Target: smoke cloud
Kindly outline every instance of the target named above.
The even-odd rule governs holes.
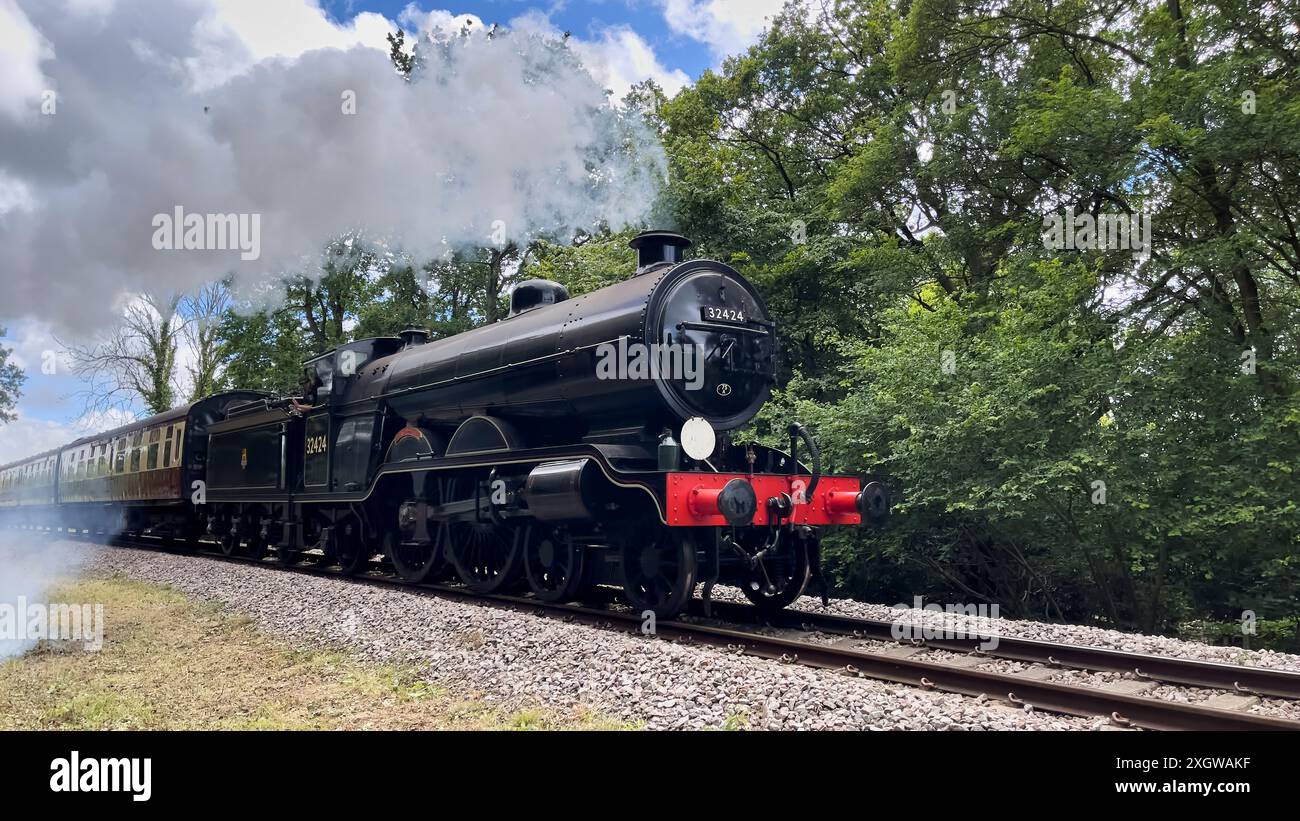
[[[184,291],[233,272],[244,287],[288,273],[313,273],[325,242],[355,230],[393,250],[436,256],[455,248],[546,235],[565,238],[575,229],[605,222],[616,228],[641,221],[655,198],[666,164],[655,135],[641,123],[613,105],[568,47],[526,31],[444,36],[420,44],[426,62],[410,83],[397,74],[385,50],[357,45],[258,61],[243,43],[215,24],[213,0],[104,3],[76,14],[57,3],[0,1],[0,25],[6,38],[0,85],[0,281],[5,316],[33,315],[82,333],[109,325],[122,293]],[[196,236],[204,250],[160,249],[158,215],[172,219],[179,207],[184,215],[241,215],[246,240],[257,230],[257,250],[231,239],[216,250],[211,226]],[[359,40],[374,40],[374,19]]]
[[[24,535],[0,532],[0,606],[6,609],[5,619],[11,616],[17,620],[9,624],[0,625],[0,659],[21,654],[36,644],[35,640],[10,636],[25,636],[28,623],[27,611],[18,612],[20,605],[45,604],[50,587],[74,576],[94,548],[86,545],[78,545],[58,541],[37,535]]]

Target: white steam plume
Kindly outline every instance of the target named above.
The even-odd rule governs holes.
[[[18,611],[20,604],[45,604],[50,587],[73,577],[94,548],[87,545],[75,545],[50,539],[41,535],[0,532],[0,659],[21,654],[34,646],[35,641],[27,637],[28,616],[26,610]]]
[[[59,3],[0,0],[0,8],[28,22],[40,41],[21,51],[26,80],[18,91],[0,87],[0,187],[0,249],[0,315],[34,315],[79,332],[107,326],[122,293],[185,291],[233,271],[245,285],[290,272],[311,273],[326,240],[353,230],[414,255],[444,254],[449,248],[548,234],[561,237],[603,221],[617,227],[638,222],[649,209],[664,173],[663,153],[650,130],[608,103],[601,87],[565,47],[524,32],[456,36],[420,45],[427,61],[413,83],[398,77],[385,51],[364,46],[311,50],[294,59],[251,60],[239,40],[213,34],[213,0],[120,1],[93,15],[68,14]],[[241,249],[172,251],[154,248],[155,217],[179,208],[187,214],[258,215],[260,257],[241,260]],[[31,97],[33,59],[57,104],[53,113],[41,111],[42,97]],[[228,74],[232,65],[242,67],[235,77],[210,88],[211,76]]]

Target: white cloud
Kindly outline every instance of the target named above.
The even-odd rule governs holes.
[[[195,90],[211,89],[246,71],[258,62],[269,59],[293,59],[313,50],[325,48],[344,49],[361,46],[387,51],[386,36],[397,27],[381,15],[369,12],[359,14],[341,26],[329,19],[316,0],[223,0],[209,6],[193,30],[194,56],[183,61]]]
[[[757,41],[775,15],[784,7],[786,0],[659,0],[663,7],[665,18],[672,31],[708,45],[716,59],[742,52]]]
[[[65,445],[86,434],[84,430],[72,424],[45,419],[39,419],[28,416],[20,408],[14,421],[0,426],[0,465],[5,465]]]
[[[486,26],[478,16],[470,14],[456,14],[446,10],[437,10],[423,11],[414,3],[409,3],[398,16],[398,22],[409,31],[420,33],[437,32],[448,34],[455,34],[468,26],[471,30],[485,30]]]
[[[130,412],[119,410],[90,413],[69,422],[38,418],[25,413],[20,407],[13,422],[0,425],[0,465],[4,465],[65,446],[80,438],[114,429],[134,421],[137,417]]]
[[[42,93],[51,87],[41,71],[41,61],[54,57],[50,45],[14,0],[0,0],[0,116],[18,120],[28,119],[36,114]]]
[[[601,83],[613,91],[617,100],[626,94],[632,85],[648,78],[654,80],[670,98],[690,82],[690,77],[680,69],[669,70],[660,63],[651,46],[631,29],[621,27],[604,30],[600,41],[577,41],[573,46],[582,61]]]
[[[35,204],[30,187],[23,181],[6,173],[4,169],[0,168],[0,217],[7,211],[17,209],[30,210]]]
[[[5,336],[0,338],[0,345],[11,350],[9,361],[26,371],[29,379],[39,374],[43,361],[54,358],[57,363],[61,363],[56,354],[52,358],[48,352],[58,351],[60,347],[51,326],[45,322],[30,320],[21,320],[8,326]]]
[[[112,309],[121,293],[185,291],[234,271],[244,287],[292,271],[313,272],[325,241],[358,228],[398,249],[420,254],[483,242],[499,220],[513,239],[570,231],[603,220],[619,226],[639,221],[654,196],[666,162],[652,134],[605,107],[604,85],[623,86],[641,71],[674,80],[630,32],[612,34],[603,53],[603,82],[558,55],[551,45],[523,32],[489,42],[482,32],[429,50],[425,76],[412,84],[399,81],[385,51],[386,21],[363,14],[340,26],[329,21],[314,0],[281,0],[277,3],[176,0],[151,6],[145,26],[133,3],[119,3],[94,20],[68,14],[63,6],[22,0],[26,18],[60,53],[44,67],[61,92],[58,114],[33,123],[0,121],[0,194],[7,209],[0,223],[5,318],[32,315],[54,322],[64,332],[90,333],[119,319]],[[238,247],[179,253],[156,247],[155,218],[181,206],[186,214],[258,215],[258,259],[245,258]],[[424,12],[423,23],[436,27],[460,18]],[[631,141],[639,147],[636,157],[619,150]]]
[[[660,62],[652,46],[633,30],[625,26],[604,28],[597,39],[589,40],[571,36],[569,44],[589,72],[606,88],[612,91],[616,100],[626,95],[632,85],[651,78],[671,97],[690,82],[690,77],[679,69],[669,69]],[[511,20],[510,27],[515,30],[536,33],[542,36],[558,39],[563,34],[544,13],[534,10]]]

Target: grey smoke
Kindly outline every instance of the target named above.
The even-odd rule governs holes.
[[[0,531],[0,604],[16,609],[22,600],[29,604],[48,603],[48,593],[51,587],[66,579],[74,577],[93,547],[57,541],[44,536]],[[35,642],[23,639],[5,638],[6,629],[0,636],[0,660],[26,652]],[[26,613],[17,613],[17,634],[25,633]]]
[[[423,75],[409,84],[396,75],[386,53],[364,47],[311,51],[292,61],[268,60],[210,88],[219,66],[239,61],[238,46],[195,36],[210,1],[119,2],[92,16],[68,13],[59,3],[21,1],[18,6],[42,37],[40,71],[57,96],[57,113],[40,115],[38,98],[16,107],[12,92],[0,109],[0,271],[4,316],[34,315],[82,332],[110,324],[116,299],[127,292],[187,290],[232,271],[246,287],[288,272],[312,272],[326,240],[356,230],[392,249],[420,255],[441,255],[456,247],[489,244],[495,231],[518,241],[541,235],[568,237],[574,229],[606,222],[616,228],[639,222],[651,206],[664,175],[665,159],[652,131],[608,102],[603,90],[566,49],[524,32],[454,37],[428,48]],[[260,259],[241,261],[240,250],[158,251],[152,246],[153,218],[181,206],[190,214],[260,214]],[[344,113],[347,94],[355,95],[355,116]]]

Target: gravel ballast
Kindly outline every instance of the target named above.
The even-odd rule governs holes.
[[[1098,627],[941,613],[911,607],[904,609],[843,599],[831,599],[824,608],[819,598],[805,595],[792,604],[790,608],[815,613],[831,613],[844,616],[889,621],[899,620],[920,626],[959,628],[968,633],[1024,638],[1120,650],[1142,654],[1210,661],[1256,667],[1300,671],[1300,655],[1264,650],[1246,650],[1236,647],[1218,646],[1167,637],[1130,633]],[[739,591],[719,588],[714,597],[746,602]]]
[[[371,659],[416,665],[433,682],[481,696],[485,701],[510,709],[544,706],[561,710],[581,706],[653,729],[744,727],[771,729],[1092,729],[1103,721],[1014,709],[999,703],[863,679],[755,658],[559,621],[529,614],[326,577],[287,573],[277,569],[141,550],[84,546],[90,554],[83,571],[92,575],[120,573],[132,578],[169,585],[191,597],[217,601],[252,618],[261,628],[290,640],[346,646]],[[105,614],[111,637],[112,613]]]
[[[1015,709],[1007,705],[817,670],[559,621],[538,615],[326,577],[286,573],[270,565],[256,566],[159,552],[58,543],[84,555],[86,574],[118,574],[171,586],[195,598],[215,601],[252,617],[261,628],[291,641],[347,647],[372,660],[412,665],[428,679],[508,709],[581,707],[654,729],[728,727],[784,729],[1096,729],[1105,722]],[[1250,651],[1091,627],[972,617],[836,599],[824,608],[819,599],[804,596],[794,607],[806,611],[906,622],[1126,650],[1132,652],[1300,671],[1300,656],[1268,651]],[[1143,695],[1178,701],[1202,702],[1215,691],[1160,686]],[[1096,674],[1064,669],[1051,678],[1076,684],[1098,686],[1128,674]],[[1249,711],[1300,719],[1300,704],[1267,699]],[[1023,664],[990,659],[982,669],[1011,673]],[[736,590],[717,588],[718,599],[743,599]],[[808,641],[833,640],[833,636],[808,635]]]

